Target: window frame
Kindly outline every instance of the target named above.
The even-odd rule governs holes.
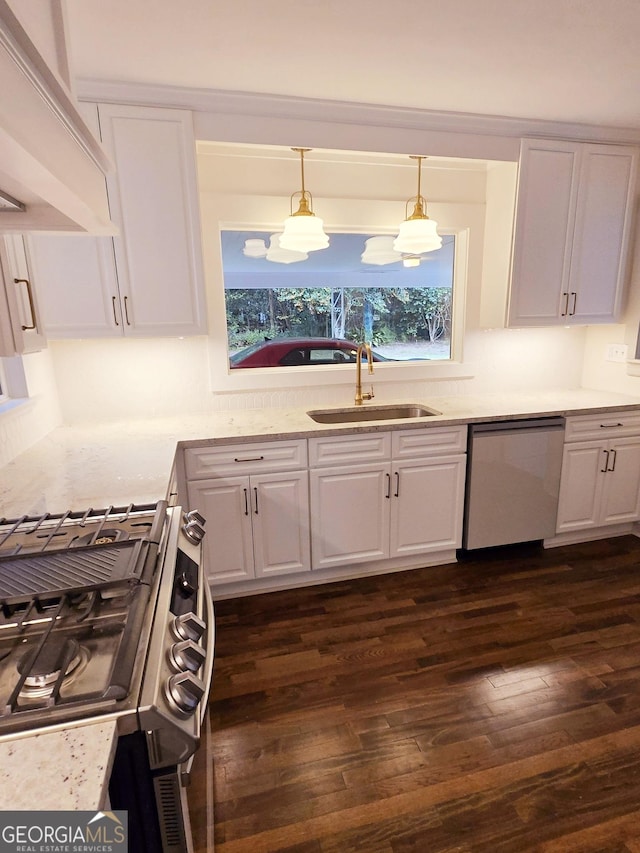
[[[296,389],[309,388],[309,365],[254,368],[230,368],[228,360],[226,313],[220,234],[221,230],[277,230],[278,223],[234,222],[218,219],[215,234],[204,230],[206,262],[213,272],[216,285],[210,299],[209,367],[212,393],[216,394],[242,391]],[[442,234],[453,235],[455,239],[451,342],[451,358],[420,361],[378,362],[375,367],[376,382],[407,382],[469,378],[472,374],[463,362],[463,344],[468,285],[468,268],[472,225],[465,225],[458,228],[439,228]],[[314,365],[313,374],[314,385],[332,386],[351,382],[353,365],[345,364]],[[380,229],[366,231],[361,228],[335,228],[325,225],[327,233],[342,231],[370,236],[374,233],[394,233]]]

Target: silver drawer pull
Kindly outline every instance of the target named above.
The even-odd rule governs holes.
[[[261,455],[262,456],[254,457],[240,458],[238,457],[234,458],[234,462],[238,463],[263,461],[265,456]]]
[[[614,428],[621,427],[625,424],[619,422],[618,423],[602,424],[600,424],[600,428]]]

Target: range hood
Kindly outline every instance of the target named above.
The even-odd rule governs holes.
[[[39,230],[115,234],[117,230],[110,221],[106,190],[105,174],[112,170],[111,162],[79,112],[76,100],[62,78],[47,64],[6,0],[0,0],[0,78],[3,82],[0,102],[0,232]]]
[[[26,206],[24,203],[17,200],[7,193],[0,190],[0,213],[8,211],[17,211],[26,212]]]

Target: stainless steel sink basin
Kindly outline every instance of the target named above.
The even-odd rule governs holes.
[[[313,410],[307,412],[308,416],[317,423],[327,424],[352,423],[385,420],[416,419],[442,414],[438,411],[418,404],[400,404],[398,405],[378,405],[370,406],[366,405],[348,408]]]

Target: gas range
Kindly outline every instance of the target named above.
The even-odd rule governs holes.
[[[159,727],[182,730],[206,692],[204,677],[210,670],[212,623],[207,631],[206,585],[200,571],[200,541],[204,534],[203,521],[196,512],[187,517],[163,501],[157,503],[0,520],[0,736],[103,715],[116,716],[120,733]],[[168,758],[156,754],[156,763],[173,762],[175,749]],[[190,749],[183,743],[177,755]]]
[[[201,542],[204,535],[204,519],[195,511],[185,513],[163,502],[0,520],[0,740],[49,729],[106,719],[117,721],[118,742],[108,789],[112,808],[129,810],[130,842],[138,853],[187,853],[191,850],[184,791],[191,759],[198,746],[213,670],[215,631],[213,604],[203,568]]]

